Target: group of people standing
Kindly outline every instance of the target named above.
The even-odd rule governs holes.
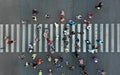
[[[48,29],[45,29],[43,35],[43,39],[44,37],[47,41],[50,48],[50,54],[47,56],[46,57],[48,61],[47,62],[48,62],[52,62],[54,66],[55,66],[57,70],[61,70],[62,68],[66,66],[67,69],[68,67],[68,70],[72,70],[71,71],[76,69],[75,65],[70,64],[67,60],[65,60],[63,56],[60,55],[59,57],[55,57],[54,55],[56,52],[55,53],[55,48],[54,44],[55,44],[53,40],[52,40],[48,37],[49,31]],[[43,61],[45,60],[40,58],[36,59],[37,55],[37,54],[33,52],[34,47],[34,43],[29,43],[29,46],[28,46],[30,54],[31,54],[31,58],[33,59],[33,62],[26,62],[25,65],[26,67],[31,66],[32,66],[33,69],[36,69],[36,65],[37,66],[42,64],[42,62],[45,62],[47,61]],[[79,40],[77,36],[75,39],[75,45],[76,49],[77,49],[74,53],[74,54],[76,57],[78,61],[80,69],[81,69],[82,75],[89,75],[86,69],[86,66],[83,58],[80,57],[78,52],[77,50],[79,50],[82,48],[79,46],[80,38]],[[104,43],[103,40],[99,39],[96,39],[97,44],[98,42],[97,46],[96,46],[89,41],[89,38],[88,40],[84,40],[86,41],[86,45],[91,45],[92,47],[92,49],[90,49],[89,48],[88,53],[91,53],[92,54],[92,58],[95,63],[99,62],[98,61],[97,55],[96,57],[95,54],[96,53],[98,48]],[[68,31],[69,27],[68,29],[66,25],[63,31],[63,33],[64,35],[62,39],[64,43],[65,53],[68,53],[69,50],[68,50],[67,46],[70,42],[67,40],[73,36],[71,35],[75,35],[76,33],[73,31],[72,30],[69,34]],[[32,18],[36,23],[37,25],[38,23],[37,30],[38,30],[38,32],[41,27],[39,26],[37,17],[38,13],[39,13],[37,9],[33,9],[32,12]],[[89,13],[88,19],[83,20],[86,25],[86,29],[89,30],[89,28],[90,20],[94,17],[93,13]],[[63,22],[65,21],[65,12],[62,10],[60,13],[60,20],[58,21]],[[98,10],[100,10],[102,8],[103,4],[102,2],[98,2],[100,3],[94,7]],[[97,69],[98,72],[102,75],[106,75],[106,72],[102,69]],[[84,17],[83,16],[79,14],[80,15],[75,16],[75,20],[80,20]],[[23,60],[26,57],[24,56],[26,55],[22,54],[18,57]],[[53,75],[53,71],[54,72],[51,68],[49,70],[48,68],[49,75]],[[52,18],[51,17],[49,14],[45,14],[45,18],[48,19]],[[38,75],[42,75],[43,73],[42,69],[40,69],[38,73]],[[37,38],[36,36],[35,41],[36,42],[41,41],[38,36]],[[59,23],[58,25],[56,22],[54,23],[55,27],[59,27]],[[77,32],[77,34],[79,34],[84,35],[84,32]],[[66,73],[64,72],[60,75],[66,75]],[[61,65],[61,63],[65,63],[65,65]]]

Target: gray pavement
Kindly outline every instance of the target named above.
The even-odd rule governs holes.
[[[119,51],[119,36],[120,38],[119,29],[120,24],[119,26],[120,19],[119,15],[120,11],[119,5],[120,1],[118,0],[112,1],[114,0],[102,0],[104,5],[101,10],[97,10],[94,8],[98,3],[99,0],[46,0],[0,0],[0,10],[1,8],[0,15],[0,24],[4,24],[6,25],[0,27],[1,28],[0,33],[4,33],[5,34],[1,34],[0,38],[3,39],[4,37],[3,35],[9,34],[11,39],[12,38],[18,41],[13,45],[12,46],[8,46],[5,41],[1,40],[0,41],[4,44],[1,44],[1,47],[5,46],[7,48],[4,52],[24,52],[29,41],[33,41],[35,35],[34,34],[34,30],[33,32],[34,26],[27,25],[29,26],[16,25],[17,24],[21,24],[21,20],[26,20],[29,24],[33,24],[36,22],[32,21],[31,15],[32,16],[31,10],[35,8],[39,10],[38,18],[38,22],[41,24],[52,24],[55,22],[62,23],[58,20],[60,19],[59,14],[61,10],[65,10],[65,15],[66,21],[63,23],[67,24],[69,19],[73,19],[74,20],[76,15],[81,14],[82,14],[84,19],[76,23],[81,24],[83,24],[83,20],[86,19],[88,18],[88,13],[92,12],[94,15],[94,19],[90,20],[92,24],[93,24],[92,29],[96,30],[97,27],[97,33],[99,35],[95,35],[96,33],[93,31],[87,32],[87,34],[86,38],[89,38],[93,43],[95,40],[95,38],[100,38],[104,39],[104,43],[103,47],[100,48],[101,53],[96,54],[100,60],[100,62],[96,65],[94,64],[90,58],[89,59],[90,54],[86,53],[80,53],[81,56],[85,59],[87,67],[87,72],[88,70],[89,75],[95,75],[99,74],[94,70],[97,68],[104,68],[108,75],[116,75],[120,74],[119,71],[120,70],[119,65],[119,56],[120,58],[119,53],[109,53],[115,51]],[[43,69],[43,75],[47,75],[47,72],[46,68],[48,68],[52,67],[52,64],[48,64],[46,61],[46,60],[44,56],[48,54],[46,53],[40,53],[39,57],[43,58],[45,61],[42,65],[37,68],[37,70],[33,70],[29,67],[30,68],[24,68],[25,61],[32,61],[30,58],[30,54],[27,54],[27,58],[23,61],[18,60],[18,54],[16,53],[1,53],[0,56],[0,75],[33,75],[33,74],[37,75],[39,69]],[[75,57],[72,57],[71,53],[65,54],[61,54],[72,63],[71,64],[77,65],[75,61]],[[76,70],[72,72],[65,69],[62,70],[64,71],[69,75],[75,75],[73,74],[80,75],[78,66]],[[44,17],[45,13],[50,14],[51,18],[47,20]],[[59,72],[55,70],[53,75],[61,75],[61,72]],[[41,44],[37,45],[36,50],[36,52],[39,47],[40,45]],[[31,37],[25,34],[30,34],[30,33],[34,35],[30,35]],[[23,39],[27,41],[22,41],[18,39]],[[84,46],[82,41],[80,46]],[[81,26],[81,30],[85,27]],[[81,37],[80,39],[82,40],[85,38]],[[98,27],[95,26],[95,24],[98,24]],[[58,52],[55,56],[56,57],[58,56]],[[42,39],[42,42],[46,41]],[[15,28],[17,29],[13,30],[11,30]],[[70,45],[70,49],[71,47],[73,45]],[[108,53],[103,53],[105,52],[110,52]],[[13,35],[13,34],[13,33],[17,35]],[[49,65],[50,66],[45,65],[47,64]],[[62,30],[61,27],[60,30]],[[26,43],[25,44],[25,45],[22,44]],[[15,25],[11,25],[12,24],[13,24]],[[27,27],[30,26],[29,28]],[[44,44],[46,43],[41,43]]]
[[[53,69],[53,75],[61,75],[62,72],[65,72],[66,74],[67,75],[82,75],[80,71],[80,68],[78,67],[78,63],[76,58],[75,58],[73,54],[69,53],[68,54],[64,53],[60,53],[54,56],[57,57],[61,55],[65,58],[63,59],[66,60],[70,61],[70,64],[75,65],[76,69],[72,71],[68,70],[64,65],[66,64],[62,63],[61,63],[64,67],[61,69],[63,70],[57,71],[54,65],[52,64],[54,63],[49,63],[46,58],[46,55],[48,55],[48,53],[42,53],[38,54],[38,55],[35,60],[37,60],[37,58],[42,58],[44,61],[45,62],[38,66],[37,67],[34,71],[31,66],[27,67],[24,66],[26,61],[33,62],[30,56],[31,55],[26,53],[26,57],[27,56],[24,60],[20,60],[18,57],[19,54],[18,53],[10,54],[4,53],[0,55],[0,60],[3,60],[0,63],[0,74],[3,75],[14,75],[12,74],[19,75],[33,75],[33,74],[37,75],[39,70],[42,69],[43,71],[43,75],[48,75],[48,69],[51,68]],[[92,61],[91,56],[93,55],[85,53],[80,53],[80,57],[85,59],[86,68],[88,72],[89,75],[99,75],[99,74],[96,70],[96,69],[100,68],[105,70],[106,71],[108,75],[116,75],[120,73],[119,71],[120,67],[119,68],[120,63],[119,58],[120,57],[119,53],[100,53],[96,54],[99,59],[99,60],[98,64],[96,64]],[[76,62],[73,62],[74,61]]]
[[[94,14],[94,19],[90,22],[97,23],[118,23],[120,22],[119,19],[120,19],[119,16],[120,9],[118,7],[120,2],[119,0],[115,0],[114,2],[111,0],[107,1],[109,0],[104,1],[102,0],[104,4],[103,8],[101,10],[97,11],[94,7],[98,4],[99,0],[89,0],[91,1],[85,0],[76,0],[78,1],[72,0],[58,0],[46,1],[40,0],[42,1],[37,0],[35,1],[29,0],[31,1],[25,0],[19,0],[21,1],[17,0],[1,0],[0,9],[3,11],[0,11],[0,18],[1,18],[0,22],[3,23],[14,23],[12,24],[16,23],[20,23],[20,20],[23,19],[28,20],[30,24],[31,23],[34,23],[31,18],[32,14],[31,15],[31,10],[35,8],[38,9],[39,13],[38,18],[39,16],[39,22],[43,24],[44,23],[52,23],[57,21],[58,22],[59,22],[59,18],[58,16],[60,11],[63,10],[65,11],[66,15],[66,20],[73,18],[77,15],[81,13],[86,20],[88,13],[93,12]],[[47,13],[51,15],[51,19],[50,20],[46,20],[44,17],[44,15]]]

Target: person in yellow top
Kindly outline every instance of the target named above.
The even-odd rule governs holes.
[[[39,70],[39,71],[38,75],[42,75],[42,70]]]

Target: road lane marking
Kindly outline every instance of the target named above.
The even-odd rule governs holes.
[[[76,34],[72,35],[72,44],[71,42],[72,46],[72,52],[75,52],[75,35]],[[76,32],[75,31],[75,26],[72,26],[72,31]]]
[[[14,24],[9,25],[11,26],[11,39],[15,41],[17,40],[14,40],[14,33],[15,35],[14,28]],[[11,51],[13,54],[14,50],[14,44],[15,44],[14,42],[11,46]]]
[[[86,52],[86,44],[85,39],[86,41],[86,34],[87,36],[86,31],[86,24],[83,24],[83,33],[84,31],[83,40],[83,52]]]
[[[17,33],[16,31],[17,34],[16,39],[17,43],[16,41],[16,52],[19,52],[20,50],[20,41],[23,41],[21,40],[20,39],[20,25],[18,23],[16,26]]]
[[[32,37],[30,36],[32,36],[31,32],[32,34],[31,28],[32,30],[32,24],[28,24],[28,39],[27,48],[27,52],[29,48],[29,45],[32,41]]]
[[[62,38],[63,40],[63,34],[64,24],[59,25],[61,26],[61,50],[59,51],[64,52],[64,44]]]
[[[22,31],[22,52],[25,52],[26,47],[25,49],[26,41],[26,25],[23,24],[22,27],[23,28]]]
[[[0,24],[0,48],[3,48],[3,24]],[[0,53],[4,52],[3,51],[3,49],[0,49]]]
[[[117,52],[120,52],[120,24],[117,24]]]
[[[6,32],[6,34],[5,32],[6,36],[10,37],[9,36],[9,25],[7,23],[5,26],[6,30],[5,28]],[[9,45],[7,44],[8,40],[6,40],[6,43],[5,52],[9,52]]]
[[[98,24],[94,24],[94,42],[96,47],[97,43],[96,41],[98,38],[97,39],[98,35]],[[97,50],[96,52],[98,52]]]
[[[50,40],[54,41],[53,40],[53,24],[50,24]]]
[[[80,34],[77,34],[77,36],[79,40],[78,44],[79,46],[80,47],[82,46],[81,45],[80,41],[81,43],[81,38]],[[81,32],[81,24],[78,24],[77,27],[77,32]],[[81,48],[80,49],[80,50],[76,50],[79,52],[81,52],[81,50]]]
[[[39,52],[42,52],[42,42],[43,38],[42,40],[43,36],[42,32],[43,28],[43,25],[41,24],[38,25],[42,28],[39,30],[39,35],[40,39],[39,44]]]
[[[109,52],[109,24],[105,24],[106,26],[106,32],[105,30],[106,36],[103,37],[107,37],[105,39],[106,48],[105,46],[105,52]]]
[[[59,50],[59,27],[60,26],[56,27],[56,35],[55,33],[56,37],[56,40],[55,38],[56,42],[55,41],[56,46],[55,44],[56,48],[55,46],[56,49],[55,49],[57,53]]]
[[[103,31],[103,26],[105,25],[101,24],[100,25],[100,39],[103,40],[103,34],[104,36]],[[100,46],[100,51],[98,52],[103,52],[103,45]]]
[[[34,27],[33,30],[33,35],[34,33],[33,39],[34,51],[35,53],[36,51],[36,49],[37,45],[36,47],[37,42],[36,44],[35,40],[37,36],[37,34],[36,30],[37,32],[36,27],[38,25],[34,24],[33,27]]]
[[[90,29],[89,30],[89,40],[92,44],[92,36],[93,38],[92,33],[93,35],[92,31],[93,29],[92,24],[89,24]],[[92,47],[93,46],[89,45],[89,49],[92,49]]]
[[[45,40],[45,44],[44,42],[45,46],[44,44],[45,50],[43,51],[48,52],[48,43],[46,39]],[[49,29],[48,28],[48,24],[45,24],[45,28]],[[52,24],[51,26],[53,26]],[[49,32],[49,30],[47,31]],[[48,34],[49,34],[50,33],[48,33]],[[52,33],[52,35],[53,35],[53,34]],[[53,38],[53,37],[52,36],[52,38]]]
[[[116,25],[112,24],[111,25],[111,52],[114,52],[114,35],[115,37],[114,32],[114,26]]]

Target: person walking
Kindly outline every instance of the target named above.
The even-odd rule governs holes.
[[[82,15],[78,15],[74,18],[76,18],[76,20],[81,20],[82,19]]]
[[[28,62],[27,62],[25,63],[25,67],[27,67],[31,64]]]
[[[83,75],[87,75],[89,74],[85,71],[84,70]]]
[[[65,14],[63,10],[60,12],[60,16],[65,16]]]
[[[84,22],[86,25],[87,27],[90,23],[90,21],[89,20],[84,20]]]
[[[18,58],[22,60],[25,58],[25,54],[23,53],[19,55]]]
[[[37,9],[33,9],[32,11],[32,15],[37,15],[39,13]]]
[[[102,69],[98,69],[98,72],[102,75],[106,75],[106,72]]]
[[[59,24],[55,22],[54,24],[56,29],[57,28],[59,27]]]
[[[47,75],[53,75],[53,70],[51,69],[49,69],[49,74]]]
[[[49,14],[45,14],[45,18],[48,19],[50,18],[50,15]]]
[[[89,19],[92,19],[93,17],[93,13],[89,13]]]
[[[39,71],[38,75],[42,75],[42,70],[39,70]]]
[[[104,41],[100,39],[96,40],[100,45],[103,45]]]
[[[64,22],[65,20],[64,16],[63,18],[62,16],[60,19],[61,22]]]
[[[33,54],[32,55],[32,59],[34,60],[36,58],[37,54],[35,53]]]
[[[98,49],[91,49],[87,51],[90,53],[93,54],[98,51],[96,50]]]
[[[102,2],[98,2],[100,3],[94,7],[99,10],[102,8],[103,4]]]
[[[15,42],[17,41],[12,40],[7,36],[5,36],[5,40],[8,42],[6,43],[10,45]]]
[[[35,21],[37,21],[37,17],[34,15],[33,14],[32,19]]]

